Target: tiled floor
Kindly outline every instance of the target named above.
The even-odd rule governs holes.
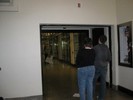
[[[73,97],[74,92],[75,93],[78,93],[77,83],[76,74],[76,68],[67,64],[57,61],[54,61],[54,64],[45,64],[43,67],[43,71],[45,73],[43,73],[44,92],[45,96],[44,94],[44,100],[79,100],[79,97]],[[133,100],[133,96],[130,96],[126,94],[119,91],[116,91],[111,89],[107,89],[107,91],[106,100]],[[94,99],[96,100],[96,98]]]

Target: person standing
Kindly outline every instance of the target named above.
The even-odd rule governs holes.
[[[94,62],[95,58],[95,52],[93,48],[92,50],[92,40],[89,38],[85,38],[84,41],[83,47],[80,47],[76,57],[77,72],[78,84],[79,92],[80,96],[80,100],[93,100],[93,80],[95,72]]]
[[[106,91],[106,82],[107,68],[108,64],[111,59],[111,54],[109,49],[107,45],[105,45],[106,40],[107,42],[107,37],[104,35],[103,35],[99,37],[99,42],[98,40],[99,44],[95,46],[94,45],[95,55],[96,53],[95,61],[94,66],[95,64],[95,68],[96,72],[95,70],[94,85],[94,94],[95,92],[96,83],[98,79],[99,77],[100,79],[100,83],[98,95],[98,100],[104,100],[105,95]]]

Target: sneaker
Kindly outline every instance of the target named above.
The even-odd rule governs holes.
[[[80,94],[78,93],[74,93],[73,97],[80,97]]]

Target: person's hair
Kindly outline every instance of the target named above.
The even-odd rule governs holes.
[[[85,38],[83,44],[86,45],[92,45],[92,39],[90,38]]]
[[[102,37],[101,35],[99,39],[102,44],[103,44],[107,41],[107,37],[104,35],[102,35]]]

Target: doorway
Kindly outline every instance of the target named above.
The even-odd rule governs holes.
[[[111,52],[111,27],[104,27],[102,28],[93,28],[92,27],[90,36],[93,40],[93,46],[94,46],[98,44],[98,40],[101,35],[105,35],[107,38],[107,40],[106,44],[109,48]],[[107,84],[111,89],[112,87],[112,61],[108,66],[107,79],[106,77]]]
[[[96,45],[98,42],[98,38],[103,34],[107,36],[108,42],[107,40],[107,44],[109,47],[111,52],[111,26],[99,26],[93,25],[95,26],[85,25],[51,25],[41,24],[40,27],[41,49],[41,54],[42,72],[42,76],[43,76],[43,67],[44,66],[46,65],[43,63],[44,59],[43,55],[44,48],[44,41],[48,41],[46,43],[49,43],[49,45],[47,50],[49,50],[49,52],[54,54],[55,52],[55,57],[56,59],[57,55],[60,57],[59,60],[61,60],[66,61],[66,62],[71,64],[71,54],[70,50],[77,42],[77,40],[75,40],[77,37],[77,32],[78,34],[78,40],[80,41],[78,45],[82,45],[82,41],[84,37],[89,37],[93,39],[93,45]],[[108,84],[109,82],[109,86],[112,87],[112,68],[111,70],[112,63],[110,63],[108,71],[107,82]],[[68,46],[68,43],[70,43],[70,39],[69,41],[70,36],[73,37],[74,44],[70,46]],[[63,50],[60,49],[57,44],[60,44],[58,43],[62,43],[64,48]],[[43,87],[43,93],[44,95],[45,88],[44,84]],[[51,42],[49,42],[49,41],[50,40],[55,43],[52,44]],[[77,50],[78,49],[72,51],[76,52],[75,53],[76,55]],[[45,81],[44,77],[43,77],[42,78],[43,82]],[[57,40],[63,39],[63,42]],[[71,33],[75,33],[74,35],[70,35]],[[49,39],[48,36],[51,36]],[[54,52],[52,51],[53,49],[54,51]],[[75,57],[74,54],[73,57]],[[63,59],[60,59],[61,57]],[[43,35],[45,34],[46,36]],[[60,35],[62,36],[57,36]],[[61,53],[62,55],[59,54]],[[46,45],[48,44],[45,44]],[[73,55],[73,52],[72,53]]]

